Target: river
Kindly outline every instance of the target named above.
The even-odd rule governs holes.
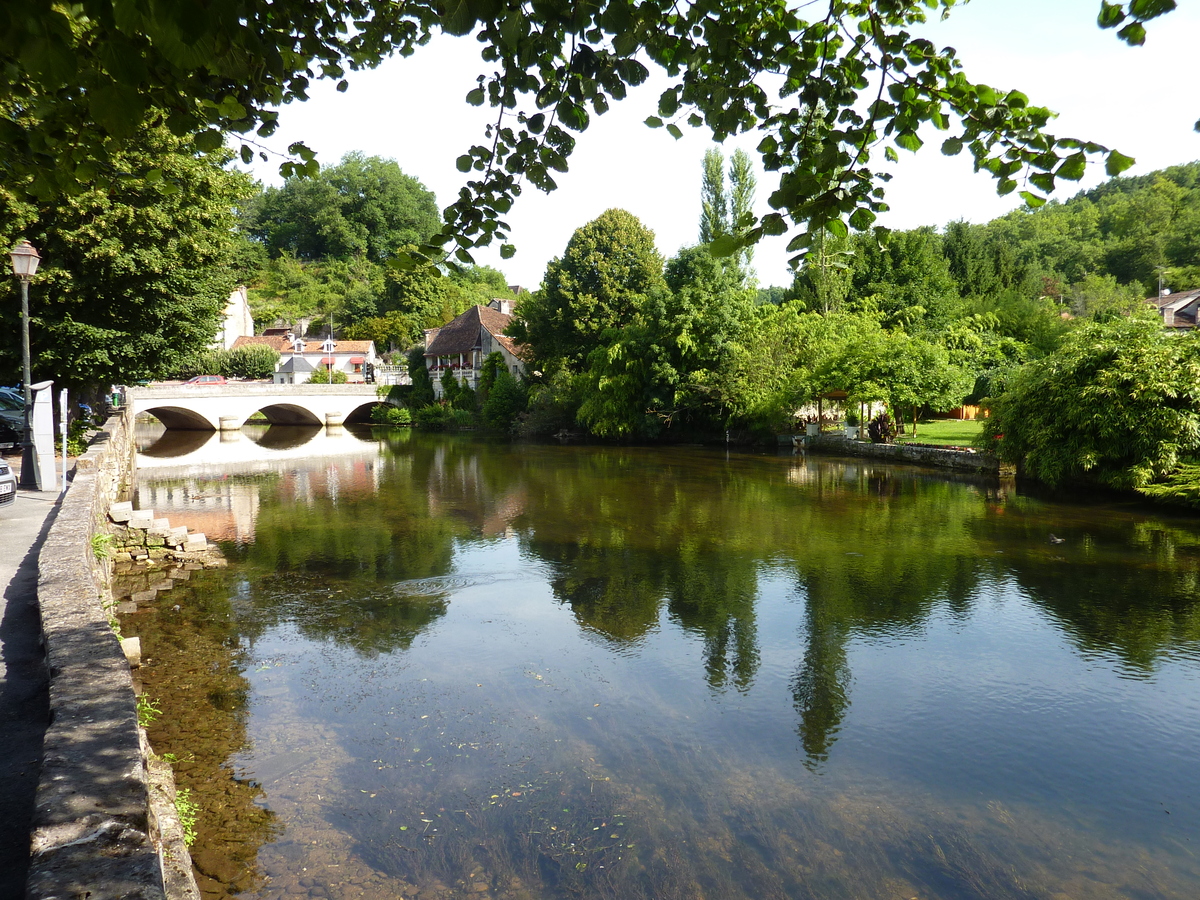
[[[586,898],[896,898],[1193,898],[1200,895],[1200,520],[1108,498],[1045,499],[986,481],[870,462],[693,448],[630,448],[517,444],[406,432],[271,430],[219,436],[141,434],[137,500],[220,541],[228,568],[180,572],[122,617],[123,634],[142,637],[142,686],[162,711],[149,736],[200,805],[193,851],[205,898]]]

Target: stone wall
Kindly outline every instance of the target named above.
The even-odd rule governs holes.
[[[29,899],[150,900],[198,897],[190,872],[190,860],[178,832],[169,767],[148,765],[129,665],[110,624],[109,563],[93,550],[93,536],[108,533],[108,506],[127,488],[133,469],[132,435],[124,416],[112,417],[76,465],[75,474],[40,553],[38,592],[49,677],[50,717],[36,798],[26,894]]]
[[[988,453],[932,447],[897,444],[876,444],[848,439],[841,433],[826,433],[821,435],[801,438],[803,447],[807,452],[872,458],[901,463],[923,465],[998,476],[1002,474],[1000,461],[995,455]]]

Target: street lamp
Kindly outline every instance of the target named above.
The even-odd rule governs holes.
[[[24,429],[22,449],[22,462],[19,486],[23,488],[34,488],[37,484],[35,473],[34,452],[31,429],[32,404],[30,343],[29,338],[29,307],[28,298],[29,284],[38,267],[40,257],[37,251],[29,241],[24,240],[10,252],[13,273],[21,283],[23,372],[23,380],[25,407],[24,412]]]

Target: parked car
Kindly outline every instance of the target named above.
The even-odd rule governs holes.
[[[184,385],[225,385],[227,382],[225,377],[217,375],[197,375],[183,382]]]
[[[0,391],[0,449],[7,449],[20,445],[24,428],[24,399],[12,397],[7,391]]]
[[[10,503],[14,501],[16,495],[17,483],[17,478],[8,464],[0,460],[0,504]]]

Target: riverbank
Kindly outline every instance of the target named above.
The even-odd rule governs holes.
[[[198,898],[174,805],[174,786],[169,767],[154,758],[139,727],[131,669],[111,626],[108,606],[109,560],[94,551],[93,536],[107,533],[107,509],[128,483],[133,467],[133,444],[124,416],[111,417],[76,464],[75,474],[40,551],[38,593],[49,683],[50,723],[46,731],[33,817],[26,894],[30,897],[87,897],[91,900]]]
[[[797,445],[807,452],[869,458],[899,463],[920,465],[960,471],[970,471],[997,477],[1003,474],[1010,474],[994,454],[968,450],[908,444],[880,444],[850,439],[843,434],[827,432],[819,435],[797,436]]]

